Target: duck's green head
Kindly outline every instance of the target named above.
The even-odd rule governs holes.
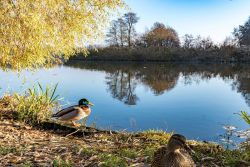
[[[85,98],[79,100],[79,105],[93,106],[94,106],[94,104],[90,102],[90,101]]]

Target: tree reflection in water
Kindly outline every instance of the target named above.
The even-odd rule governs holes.
[[[113,73],[108,73],[106,77],[106,82],[108,86],[108,90],[112,95],[112,97],[117,99],[129,105],[135,105],[138,98],[135,93],[135,90],[137,82],[134,76],[134,73],[130,72],[131,71],[126,72],[122,70],[118,70]]]
[[[134,63],[124,62],[120,63],[114,62],[92,62],[70,61],[65,65],[76,68],[96,70],[100,71],[104,71],[107,73],[106,80],[107,87],[113,98],[117,99],[129,105],[135,105],[139,99],[135,92],[136,87],[138,83],[142,83],[146,86],[150,88],[155,95],[160,95],[167,91],[173,89],[176,85],[179,77],[182,76],[184,79],[185,84],[189,84],[194,81],[198,82],[202,80],[209,80],[212,78],[217,76],[221,78],[225,81],[234,81],[232,85],[232,89],[235,89],[242,94],[246,101],[250,107],[250,66],[246,64],[245,65],[241,64],[236,65],[228,64],[192,64],[188,63],[184,64],[180,63],[176,64],[164,63]]]

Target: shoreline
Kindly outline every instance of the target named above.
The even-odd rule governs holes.
[[[0,156],[1,154],[0,163],[3,166],[11,165],[22,166],[58,166],[62,165],[69,166],[92,166],[113,167],[122,166],[120,167],[133,166],[150,166],[155,151],[161,147],[166,145],[172,133],[167,133],[163,131],[146,131],[135,133],[128,133],[104,131],[93,128],[89,128],[83,127],[83,130],[52,122],[45,121],[40,124],[45,126],[39,126],[39,124],[29,124],[16,120],[15,115],[19,113],[14,113],[8,103],[4,100],[0,98]],[[191,155],[197,165],[214,166],[236,166],[240,164],[247,164],[250,159],[249,155],[250,151],[248,147],[242,149],[226,150],[216,143],[212,143],[192,140],[188,140],[187,144],[196,152]]]
[[[174,60],[176,61],[166,60],[115,60],[93,59],[86,59],[76,58],[72,58],[66,62],[65,62],[61,65],[67,65],[71,63],[106,63],[129,64],[167,64],[180,65],[184,64],[185,65],[246,65],[250,64],[250,61],[244,62],[238,62],[234,61],[229,62],[213,61],[180,61]]]
[[[81,52],[70,58],[69,61],[73,60],[96,61],[111,61],[109,62],[118,61],[123,62],[127,61],[136,62],[166,62],[181,63],[185,62],[190,63],[246,63],[250,63],[250,50],[242,48],[225,48],[203,49],[195,49],[191,48],[187,49],[183,48],[173,48],[159,47],[137,48],[125,48],[108,47],[106,48],[96,48],[99,50],[89,50],[89,54],[86,56]]]
[[[117,60],[107,59],[87,59],[75,58],[71,58],[70,60],[66,62],[67,65],[67,63],[72,61],[87,62],[109,62],[124,63],[122,62],[131,63],[164,63],[171,63],[176,64],[174,63],[187,64],[212,64],[214,63],[219,64],[250,64],[250,61],[241,62],[233,61],[188,61],[182,60],[184,61],[178,60],[129,60],[121,59]]]

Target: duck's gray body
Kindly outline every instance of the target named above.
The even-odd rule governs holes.
[[[60,120],[67,121],[77,121],[88,116],[91,112],[91,111],[90,107],[86,106],[81,106],[75,105],[59,111],[59,112],[53,115],[53,117],[54,117]]]

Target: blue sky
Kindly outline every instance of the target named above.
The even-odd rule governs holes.
[[[136,26],[136,30],[140,33],[144,32],[146,28],[150,28],[154,22],[158,21],[163,23],[176,29],[180,37],[187,33],[189,34],[205,36],[210,36],[214,41],[219,42],[223,41],[226,37],[230,35],[234,28],[243,23],[247,20],[250,15],[250,0],[125,0],[131,11],[135,12],[141,18]]]

